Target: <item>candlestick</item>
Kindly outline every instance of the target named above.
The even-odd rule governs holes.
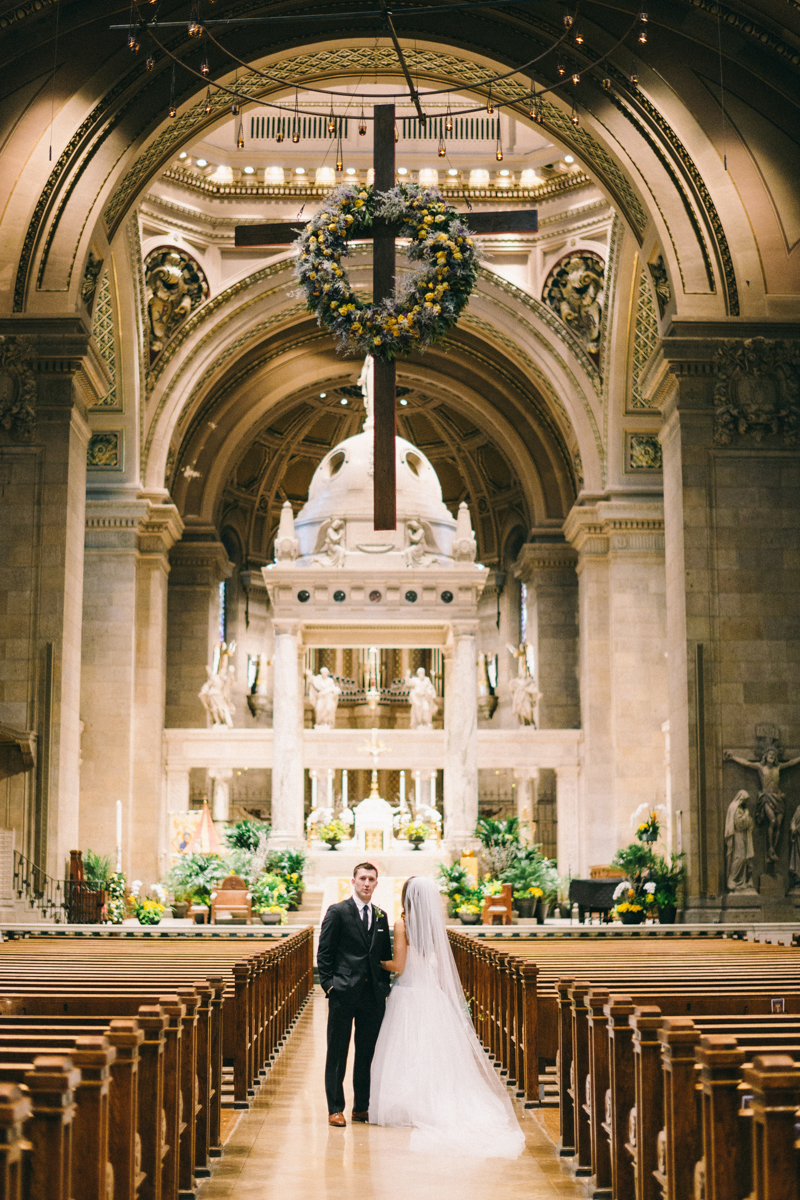
[[[433,809],[436,807],[437,771],[432,771],[430,778],[430,805]]]
[[[116,800],[116,872],[120,873],[122,869],[122,804],[121,800]]]
[[[399,788],[400,788],[399,795],[399,804],[401,811],[406,811],[406,786],[405,771],[401,769],[400,773]]]
[[[317,807],[317,773],[315,769],[310,772],[311,784],[311,806],[313,812]]]
[[[334,805],[334,791],[333,787],[334,781],[334,772],[332,768],[328,768],[327,773],[327,791],[328,807],[333,809]]]
[[[343,808],[349,807],[348,778],[348,774],[347,769],[342,769],[342,804]]]
[[[421,773],[419,770],[414,773],[414,780],[415,790],[414,794],[415,798],[415,811],[418,812],[421,805]]]

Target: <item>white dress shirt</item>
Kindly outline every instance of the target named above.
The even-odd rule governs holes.
[[[367,930],[371,930],[373,915],[371,902],[365,902],[356,895],[354,895],[353,898],[357,906],[359,919],[363,924],[363,912],[366,907],[367,910]]]

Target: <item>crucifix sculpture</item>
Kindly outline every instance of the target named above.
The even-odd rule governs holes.
[[[374,387],[374,465],[373,490],[375,530],[394,530],[396,526],[396,450],[396,363],[375,356]],[[376,193],[388,191],[395,187],[395,104],[382,104],[373,107],[374,143],[373,147],[374,187]],[[373,303],[378,304],[392,294],[395,284],[395,238],[404,235],[401,227],[377,217],[373,225]],[[538,223],[536,210],[471,214],[466,219],[473,234],[486,235],[516,232],[522,233],[537,232]],[[235,226],[235,246],[284,246],[293,243],[301,231],[296,222],[276,222]]]

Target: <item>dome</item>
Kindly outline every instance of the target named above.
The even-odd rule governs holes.
[[[324,458],[314,473],[310,486],[308,500],[295,519],[294,526],[302,558],[319,553],[324,549],[325,527],[333,520],[344,521],[344,547],[348,556],[348,565],[357,565],[349,557],[381,553],[402,553],[409,543],[407,522],[419,521],[425,533],[425,549],[443,561],[449,561],[456,522],[443,502],[441,486],[436,472],[427,457],[410,442],[400,437],[396,437],[397,527],[396,531],[374,531],[373,523],[373,430],[369,428],[337,444]]]

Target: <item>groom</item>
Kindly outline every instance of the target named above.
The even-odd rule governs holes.
[[[390,986],[390,974],[379,964],[392,958],[392,947],[386,914],[370,902],[378,880],[377,867],[366,862],[355,866],[352,883],[355,896],[328,908],[321,929],[317,959],[321,986],[328,997],[327,1052],[325,1080],[330,1126],[345,1127],[343,1084],[352,1028],[355,1021],[354,1105],[352,1119],[358,1122],[368,1122],[371,1064]]]

